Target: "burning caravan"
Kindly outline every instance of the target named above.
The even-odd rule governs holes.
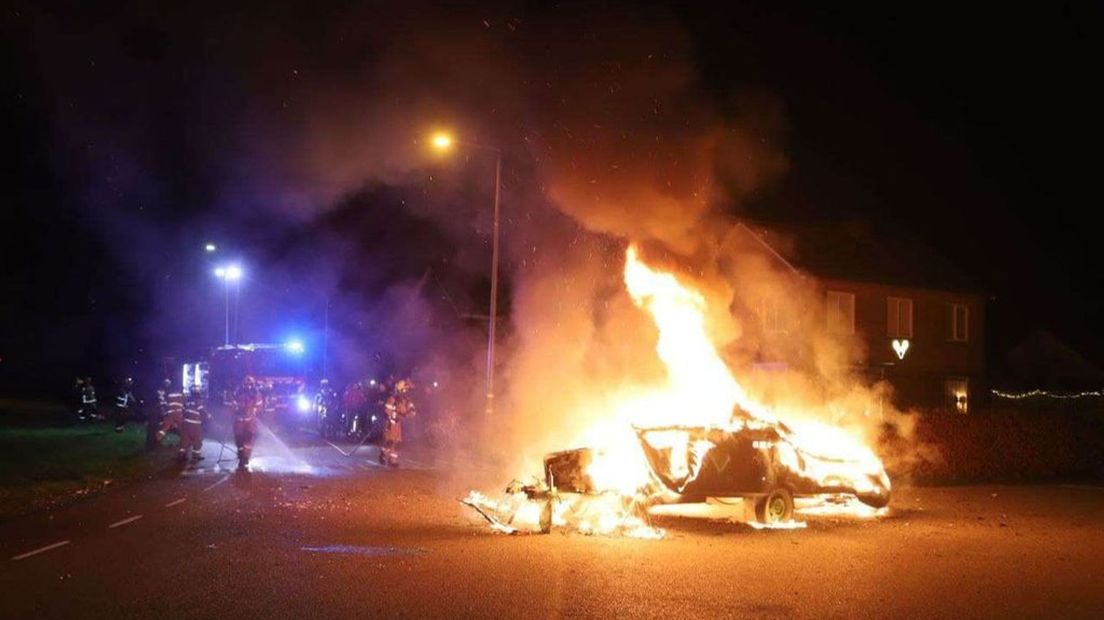
[[[877,510],[889,505],[890,481],[876,454],[844,428],[831,425],[825,416],[801,416],[788,425],[777,418],[772,408],[754,399],[738,382],[707,330],[707,299],[701,292],[679,280],[673,273],[648,267],[631,244],[626,251],[625,284],[633,303],[650,314],[657,328],[656,354],[667,370],[663,384],[609,395],[608,405],[580,435],[600,446],[550,453],[544,457],[544,478],[528,485],[516,480],[507,487],[504,500],[496,502],[474,490],[463,502],[481,514],[498,531],[513,533],[536,522],[543,533],[562,523],[584,532],[617,533],[640,537],[662,537],[662,532],[648,525],[647,514],[656,505],[740,499],[751,521],[775,526],[793,520],[796,497],[814,496],[854,514],[853,498]]]
[[[890,497],[890,481],[877,457],[805,447],[785,423],[758,419],[737,408],[730,423],[722,426],[665,426],[634,429],[648,465],[650,482],[642,489],[643,505],[704,502],[708,499],[742,498],[745,506],[754,510],[753,519],[768,526],[793,519],[795,496],[850,495],[873,508],[886,507]],[[554,493],[597,495],[610,491],[596,485],[590,472],[593,464],[601,460],[602,455],[594,449],[584,448],[548,454],[544,459],[545,485]]]

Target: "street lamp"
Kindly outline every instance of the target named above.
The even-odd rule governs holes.
[[[241,278],[243,274],[242,268],[236,264],[229,264],[231,265],[219,266],[214,271],[214,275],[224,281],[225,301],[225,318],[224,341],[225,346],[229,346],[230,322],[230,306],[229,299],[231,282],[237,283]]]
[[[435,148],[442,151],[449,149],[452,144],[452,138],[448,133],[439,132],[432,137],[432,143]]]
[[[457,145],[488,151],[495,154],[494,208],[491,277],[489,328],[486,365],[486,400],[485,413],[489,418],[494,412],[494,372],[498,274],[499,252],[501,164],[502,154],[500,149],[482,144],[456,140],[447,132],[436,132],[431,139],[432,147],[443,154]]]
[[[204,248],[207,253],[212,253],[216,251],[217,250],[217,246],[213,243],[207,243]]]

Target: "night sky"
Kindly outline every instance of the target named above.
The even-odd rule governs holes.
[[[1030,331],[1046,329],[1090,359],[1104,364],[1100,262],[1097,253],[1102,98],[1099,92],[1102,23],[1100,3],[1045,3],[1029,8],[890,3],[873,10],[727,3],[721,7],[650,6],[639,19],[630,7],[504,3],[423,10],[420,2],[388,12],[351,3],[312,2],[295,5],[192,3],[178,9],[137,3],[15,3],[4,7],[2,109],[7,157],[0,194],[4,235],[0,301],[0,389],[11,392],[65,390],[76,373],[108,377],[221,340],[224,291],[209,273],[219,258],[203,254],[206,241],[250,266],[241,309],[246,341],[301,337],[317,343],[326,312],[349,350],[370,340],[368,358],[346,357],[349,368],[384,359],[409,364],[426,343],[386,344],[397,323],[388,309],[421,292],[432,300],[418,315],[434,324],[428,335],[454,332],[460,349],[481,341],[470,316],[485,313],[488,216],[466,205],[487,195],[488,187],[438,163],[395,167],[382,137],[369,162],[342,141],[342,120],[381,109],[409,111],[411,129],[449,118],[448,101],[457,101],[457,115],[510,152],[507,197],[539,201],[540,187],[526,171],[542,165],[519,146],[557,115],[532,104],[487,105],[480,96],[510,97],[491,71],[473,71],[466,83],[430,72],[436,57],[395,59],[396,41],[428,33],[459,33],[433,52],[461,64],[470,49],[484,50],[502,39],[519,51],[519,79],[527,84],[546,74],[573,84],[575,100],[586,101],[587,54],[572,51],[580,31],[601,51],[605,36],[634,51],[676,31],[685,43],[699,93],[713,110],[768,110],[752,123],[786,163],[765,181],[731,192],[717,209],[777,225],[864,222],[886,238],[922,242],[954,263],[991,297],[991,365]],[[437,78],[442,89],[429,106],[404,92],[430,93]],[[472,156],[460,166],[486,177],[487,163]],[[505,271],[523,255],[515,241]],[[640,20],[618,32],[618,15]]]

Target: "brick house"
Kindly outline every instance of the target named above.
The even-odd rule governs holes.
[[[871,381],[885,379],[894,387],[894,404],[900,407],[938,408],[965,413],[982,401],[988,391],[986,372],[986,295],[970,282],[967,276],[937,255],[915,243],[888,243],[861,227],[805,228],[779,233],[758,227],[742,226],[769,254],[797,277],[814,283],[823,307],[809,310],[806,320],[821,321],[830,331],[856,335],[861,343],[852,360],[856,370]],[[758,317],[765,323],[772,321],[768,308]]]

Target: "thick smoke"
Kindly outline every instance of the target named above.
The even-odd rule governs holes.
[[[695,70],[692,43],[673,15],[606,8],[580,17],[553,11],[530,16],[484,19],[422,12],[393,16],[386,27],[364,23],[371,50],[361,60],[324,73],[295,69],[288,104],[297,111],[291,130],[273,137],[260,132],[255,150],[290,155],[265,186],[279,189],[281,209],[310,215],[371,177],[396,184],[416,180],[430,187],[430,199],[410,203],[411,212],[436,223],[459,248],[470,247],[474,236],[481,251],[464,250],[474,271],[486,257],[493,154],[470,148],[436,161],[424,141],[431,129],[450,127],[464,140],[498,147],[504,152],[503,233],[512,297],[500,367],[497,430],[505,428],[518,440],[501,442],[507,454],[556,447],[599,411],[594,405],[615,392],[618,385],[645,384],[663,375],[653,352],[654,330],[625,294],[620,272],[626,241],[647,242],[691,265],[711,255],[704,243],[716,243],[717,210],[734,208],[785,172],[788,162],[777,145],[783,125],[779,103],[761,95],[718,98],[705,90]],[[354,16],[331,24],[322,35],[323,58],[353,35],[348,24],[363,23]],[[287,68],[296,64],[279,56],[270,65]],[[717,322],[720,335],[734,328]],[[270,75],[261,84],[283,84]]]
[[[444,330],[442,296],[461,314],[485,313],[485,296],[460,293],[453,300],[425,263],[483,282],[489,261],[494,153],[465,146],[444,157],[430,152],[426,139],[432,130],[449,127],[464,141],[500,148],[503,156],[504,327],[494,436],[505,457],[535,458],[547,450],[567,447],[619,389],[658,382],[665,372],[654,353],[656,329],[628,298],[621,277],[627,243],[643,244],[646,258],[700,288],[710,301],[710,331],[740,381],[757,397],[784,410],[827,412],[848,426],[874,431],[881,388],[866,389],[848,373],[855,343],[827,333],[810,318],[822,306],[817,291],[733,218],[742,205],[781,179],[789,166],[782,147],[785,125],[781,104],[763,93],[716,93],[705,88],[696,69],[692,41],[674,14],[643,9],[589,8],[584,17],[559,8],[491,11],[481,15],[413,3],[400,9],[280,10],[262,17],[230,12],[218,24],[191,15],[159,17],[153,50],[203,79],[190,90],[173,80],[170,91],[185,91],[195,106],[174,107],[184,125],[199,130],[181,144],[195,151],[185,177],[202,181],[203,192],[185,192],[182,208],[202,204],[191,223],[220,221],[226,230],[258,230],[252,245],[267,248],[272,280],[314,283],[288,287],[283,300],[306,294],[330,310],[350,368],[368,364],[356,341],[408,334],[387,348],[448,366],[466,387],[455,395],[473,423],[481,396],[482,324]],[[154,113],[166,103],[153,102],[133,126],[113,121],[123,132],[93,136],[126,152],[125,182],[90,184],[131,196],[182,195],[170,188],[140,192],[151,171],[141,153],[159,148],[147,130],[167,121]],[[170,217],[152,220],[101,197],[95,201],[110,230],[150,239],[150,246],[182,242]],[[141,18],[115,17],[114,26],[80,36],[116,52],[119,64],[153,72],[112,40],[113,32],[150,31]],[[91,136],[93,125],[58,104],[63,138],[70,153]],[[336,237],[314,261],[310,244],[295,250],[294,240],[336,216]],[[379,211],[388,215],[354,237],[339,218],[358,210]],[[368,245],[411,220],[424,227],[367,254],[349,245]],[[767,303],[792,330],[787,337],[762,333],[762,314]],[[430,255],[435,247],[449,249],[417,265],[392,265],[396,254]],[[167,285],[156,289],[163,317],[179,309]],[[758,362],[785,358],[788,371],[770,374]],[[84,157],[97,180],[109,161],[94,155]],[[366,285],[377,293],[367,300],[356,291]],[[400,188],[394,195],[379,195],[379,186]]]

